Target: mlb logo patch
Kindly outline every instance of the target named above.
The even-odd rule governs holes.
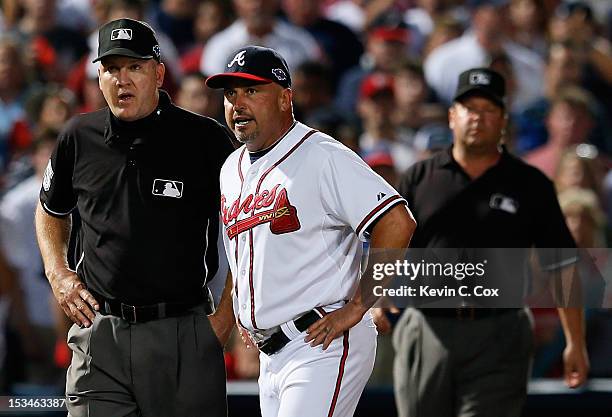
[[[111,41],[120,40],[132,40],[132,29],[114,29],[111,33]]]
[[[470,74],[470,84],[475,85],[489,85],[491,81],[489,75],[485,73],[478,72]]]
[[[510,197],[500,194],[493,194],[490,199],[489,206],[493,209],[504,211],[511,214],[516,214],[519,207],[519,203],[514,199]]]
[[[174,198],[181,198],[183,193],[183,182],[174,180],[154,179],[152,194],[158,196]]]

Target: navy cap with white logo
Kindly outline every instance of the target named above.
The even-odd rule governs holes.
[[[143,59],[154,59],[160,62],[161,58],[160,47],[153,30],[147,23],[132,19],[124,18],[109,22],[99,29],[98,51],[98,55],[93,61],[94,63],[105,57],[112,55],[117,55]]]
[[[471,95],[480,95],[490,99],[503,108],[505,108],[505,81],[502,75],[495,71],[488,68],[474,68],[463,72],[459,76],[458,88],[452,101],[456,101]]]
[[[287,63],[284,58],[273,49],[257,46],[246,46],[232,54],[226,66],[226,72],[213,75],[206,80],[206,86],[217,89],[227,87],[231,80],[240,79],[249,80],[255,83],[276,83],[285,88],[291,87],[291,79]]]

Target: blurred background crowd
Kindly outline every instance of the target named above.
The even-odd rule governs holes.
[[[612,0],[571,1],[551,0],[74,0],[2,0],[0,20],[0,392],[60,393],[70,356],[64,339],[69,325],[54,303],[41,263],[34,234],[33,215],[44,170],[59,130],[74,113],[94,111],[106,106],[97,82],[97,66],[91,63],[97,49],[97,28],[109,20],[125,17],[148,21],[156,30],[167,71],[164,87],[180,107],[223,121],[222,95],[204,86],[206,76],[221,71],[233,51],[248,43],[274,47],[286,58],[292,72],[296,118],[341,140],[393,185],[409,165],[451,145],[446,111],[455,91],[458,74],[471,67],[490,66],[507,79],[510,123],[503,141],[509,149],[543,171],[557,186],[560,204],[577,243],[584,248],[608,248],[612,208]],[[533,373],[537,377],[559,376],[563,340],[554,309],[536,309],[537,355]],[[612,377],[612,313],[603,309],[589,311],[588,337],[593,377]],[[229,379],[257,378],[257,353],[234,338],[227,349],[226,360]],[[379,359],[371,383],[390,384],[392,349],[381,337]],[[608,259],[605,251],[597,261],[602,268]]]

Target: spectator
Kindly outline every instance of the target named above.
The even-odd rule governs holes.
[[[7,339],[7,330],[9,313],[11,301],[11,294],[16,280],[14,272],[8,265],[1,250],[0,253],[0,393],[7,393],[10,376],[9,373],[9,365],[7,361],[8,346]]]
[[[488,67],[500,73],[506,80],[506,98],[508,102],[512,103],[517,92],[517,78],[510,58],[504,50],[497,53],[491,54],[489,58]]]
[[[0,176],[3,174],[7,167],[15,146],[13,135],[16,123],[25,120],[26,83],[25,82],[25,68],[21,51],[21,46],[14,40],[5,37],[0,40]]]
[[[559,193],[558,197],[560,206],[566,220],[567,225],[578,247],[585,248],[595,248],[606,247],[604,236],[605,218],[604,213],[601,208],[597,194],[593,190],[577,187],[569,188]]]
[[[39,78],[43,80],[62,82],[72,67],[87,51],[87,44],[81,33],[63,26],[61,22],[56,19],[56,0],[24,0],[20,4],[23,9],[23,14],[16,27],[17,33],[24,41],[28,45],[26,49],[31,56],[38,71]]]
[[[206,76],[198,72],[185,75],[182,80],[177,94],[176,103],[178,106],[198,114],[214,118],[220,121],[224,119],[222,103],[223,103],[223,98],[219,91],[208,88],[205,84]]]
[[[340,118],[339,122],[346,121],[346,117],[333,104],[333,88],[331,83],[329,66],[311,60],[299,65],[292,76],[292,89],[294,93],[294,110],[296,118],[307,120],[311,118],[313,114],[324,112],[330,117]]]
[[[326,15],[329,19],[337,21],[347,26],[357,33],[361,33],[384,14],[391,14],[402,17],[411,4],[412,0],[339,0],[327,7]]]
[[[420,39],[425,39],[432,33],[435,25],[435,21],[445,16],[449,3],[447,0],[416,0],[415,2],[416,6],[407,10],[404,16],[405,22],[416,30],[412,33],[417,33]]]
[[[356,33],[360,33],[364,30],[366,19],[366,14],[364,8],[368,0],[339,0],[330,5],[325,12],[327,18],[338,22],[348,27]]]
[[[416,161],[416,154],[410,142],[412,138],[404,134],[393,124],[392,115],[395,106],[394,99],[394,84],[392,75],[381,73],[374,73],[365,78],[360,89],[360,98],[358,104],[358,111],[363,123],[364,131],[359,140],[362,155],[365,160],[369,154],[385,151],[389,152],[394,162],[397,171],[402,172]]]
[[[314,129],[318,130],[335,138],[340,142],[356,153],[360,153],[359,144],[359,129],[352,120],[347,120],[344,114],[333,107],[323,107],[312,112],[309,116],[304,119],[306,123]]]
[[[46,130],[34,142],[30,158],[35,168],[35,174],[22,182],[5,195],[0,206],[0,228],[2,248],[8,263],[16,272],[18,283],[23,292],[26,315],[18,318],[31,326],[32,335],[28,343],[36,344],[38,356],[29,360],[26,367],[26,382],[49,385],[56,384],[61,380],[62,374],[54,365],[53,354],[56,340],[54,319],[51,308],[51,289],[45,277],[34,230],[34,215],[44,171],[56,142],[57,131]]]
[[[449,147],[452,143],[452,134],[447,124],[437,123],[426,125],[417,131],[414,137],[414,147],[417,153],[417,160],[419,161],[427,159],[431,157],[436,153]]]
[[[574,51],[574,56],[582,70],[582,76],[580,80],[580,85],[592,93],[605,110],[606,115],[612,114],[612,96],[608,93],[612,84],[612,43],[597,34],[597,27],[593,17],[592,9],[585,3],[580,1],[562,2],[556,10],[554,15],[550,22],[550,38],[552,43],[562,43]],[[594,143],[607,153],[612,153],[612,146],[608,144]]]
[[[73,114],[76,107],[76,101],[71,91],[53,84],[49,84],[33,93],[26,104],[27,120],[16,124],[13,137],[20,136],[19,140],[23,145],[13,152],[4,180],[5,190],[11,189],[34,173],[30,155],[25,153],[32,142],[32,138],[47,130],[59,131]]]
[[[231,57],[231,53],[236,53],[241,47],[250,44],[268,47],[276,50],[286,59],[290,72],[306,60],[315,60],[320,58],[320,52],[315,40],[308,32],[293,25],[278,19],[276,15],[279,10],[278,0],[233,0],[234,7],[238,18],[233,24],[210,39],[203,55],[200,70],[206,74],[214,74],[223,72],[225,65]]]
[[[545,57],[547,49],[546,35],[548,18],[544,0],[511,0],[509,7],[509,38],[519,45],[527,48],[535,52],[543,58]]]
[[[193,26],[193,30],[195,39],[195,45],[181,56],[181,68],[184,73],[199,72],[201,62],[204,49],[209,39],[214,35],[227,27],[232,20],[232,12],[230,4],[222,0],[204,0],[198,6]]]
[[[404,59],[408,58],[409,31],[405,23],[396,15],[389,14],[380,17],[368,30],[365,53],[359,65],[347,71],[341,80],[336,98],[336,104],[339,109],[353,115],[356,111],[356,105],[362,81],[369,74],[376,72],[393,73]]]
[[[541,170],[550,178],[554,176],[563,153],[569,146],[581,143],[586,143],[590,132],[593,127],[594,120],[592,107],[593,101],[589,93],[579,88],[568,88],[560,93],[552,102],[546,121],[549,139],[547,143],[525,155],[525,161]]]
[[[32,127],[34,134],[48,130],[60,131],[64,125],[74,114],[76,106],[76,101],[72,92],[67,89],[54,85],[48,85],[42,91],[33,97],[28,104],[29,117],[32,122]]]
[[[173,44],[179,52],[184,52],[194,45],[195,40],[193,30],[196,13],[198,8],[198,2],[195,0],[161,0],[159,7],[155,11],[150,24],[169,37]]]
[[[372,169],[375,172],[391,185],[396,188],[398,184],[398,176],[393,159],[390,153],[384,149],[380,149],[367,154],[364,158],[364,160]]]
[[[507,53],[516,74],[517,89],[510,110],[517,111],[523,109],[542,96],[543,79],[542,75],[543,65],[541,58],[533,52],[505,38],[501,29],[504,23],[504,16],[500,10],[500,6],[488,3],[476,7],[473,13],[472,28],[461,37],[442,45],[432,52],[425,61],[424,66],[427,81],[445,104],[450,104],[457,85],[458,74],[469,68],[487,65],[492,54]]]
[[[590,190],[598,196],[599,204],[602,205],[603,201],[603,179],[606,169],[602,161],[598,156],[598,150],[592,145],[584,143],[569,147],[562,155],[554,179],[558,195],[571,188],[581,188]]]
[[[517,124],[517,138],[516,149],[521,154],[538,147],[545,143],[547,139],[547,132],[545,122],[550,105],[550,100],[556,96],[562,88],[574,85],[579,85],[582,75],[582,70],[574,50],[563,44],[555,43],[550,46],[544,72],[544,83],[543,96],[525,109],[517,114],[516,120]]]
[[[326,60],[331,66],[331,79],[334,92],[341,76],[349,69],[358,64],[363,51],[363,46],[355,34],[343,24],[324,18],[322,14],[322,0],[283,0],[283,8],[290,22],[308,31],[314,38],[325,55]]]
[[[448,0],[415,0],[416,7],[408,9],[404,15],[404,20],[412,29],[411,33],[415,38],[412,43],[416,51],[421,52],[427,41],[436,28],[438,22],[443,20],[450,21],[465,22],[470,18],[466,14],[464,9],[457,6],[451,7],[452,2]]]
[[[451,18],[442,18],[441,20],[437,21],[431,33],[424,44],[422,52],[422,58],[425,59],[429,56],[431,52],[440,46],[452,40],[459,38],[463,33],[463,27],[459,21]]]
[[[82,106],[78,109],[77,113],[84,113],[96,111],[106,106],[106,103],[99,87],[97,74],[94,76],[87,74],[82,87]]]
[[[204,0],[199,3],[196,15],[196,19],[194,23],[194,35],[197,42],[204,44],[214,35],[229,25],[233,19],[233,12],[228,3],[222,0]]]
[[[394,93],[395,91],[396,108],[393,113],[393,117],[394,123],[412,134],[424,125],[435,122],[441,122],[445,123],[447,119],[446,110],[437,101],[435,94],[428,86],[424,77],[422,66],[417,62],[408,60],[402,63],[395,74]]]
[[[93,3],[100,1],[98,0],[89,1],[75,0],[57,0],[56,10],[57,20],[63,23],[63,25],[80,33],[88,33],[96,28],[96,24],[93,12]]]

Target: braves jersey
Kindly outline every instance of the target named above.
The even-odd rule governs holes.
[[[296,122],[277,145],[252,164],[245,146],[234,151],[223,165],[220,176],[221,194],[221,212],[224,229],[223,238],[233,278],[234,290],[234,311],[241,324],[249,330],[266,330],[293,319],[316,307],[328,306],[352,298],[358,284],[363,246],[360,240],[366,240],[368,227],[380,216],[396,204],[406,204],[405,200],[386,182],[369,168],[356,154],[331,137]]]

